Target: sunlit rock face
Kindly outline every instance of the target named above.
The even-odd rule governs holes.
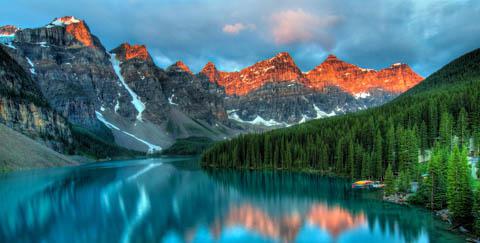
[[[93,46],[94,42],[92,36],[88,27],[83,20],[78,19],[73,16],[64,16],[66,17],[62,17],[54,19],[48,26],[47,24],[47,28],[50,28],[56,26],[60,26],[65,27],[66,31],[74,37],[74,38],[85,46]]]
[[[315,89],[320,90],[328,86],[337,86],[343,90],[353,95],[361,93],[366,93],[373,89],[380,89],[394,93],[402,93],[420,82],[424,79],[417,74],[406,64],[397,63],[379,71],[361,68],[355,65],[339,60],[335,55],[329,55],[324,62],[312,70],[304,74],[299,69],[291,57],[288,53],[280,53],[273,58],[259,62],[238,72],[226,72],[218,71],[213,63],[209,62],[202,70],[201,73],[205,74],[211,82],[215,82],[225,87],[227,95],[234,95],[241,96],[249,93],[270,82],[282,82],[286,81],[295,82]]]
[[[113,51],[118,55],[116,56],[119,60],[123,61],[127,61],[134,58],[139,59],[145,61],[151,61],[151,58],[149,54],[145,45],[140,45],[134,44],[136,45],[131,45],[128,43],[123,43]]]
[[[257,63],[238,72],[219,72],[213,67],[211,63],[207,64],[202,71],[212,82],[216,82],[222,86],[224,86],[227,95],[245,95],[252,91],[257,89],[269,82],[284,82],[288,81],[305,82],[305,78],[300,70],[296,65],[291,56],[286,51],[278,54],[274,57]]]
[[[214,63],[210,62],[208,62],[202,69],[200,72],[202,74],[206,76],[210,82],[219,84],[217,83],[220,81],[221,77],[220,73],[217,69]]]
[[[167,71],[176,72],[183,72],[188,74],[193,75],[193,74],[190,69],[185,63],[181,61],[178,61],[172,65],[169,67],[168,67]]]
[[[317,89],[321,89],[327,86],[337,86],[353,95],[357,94],[366,93],[375,88],[394,93],[402,93],[409,89],[423,80],[423,78],[414,72],[408,65],[398,63],[379,71],[361,68],[338,59],[335,55],[329,55],[324,62],[306,74],[308,82],[306,84],[310,87]]]
[[[14,36],[17,31],[19,30],[16,26],[10,25],[0,26],[0,37],[10,36]]]

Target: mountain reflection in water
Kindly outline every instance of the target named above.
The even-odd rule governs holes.
[[[0,242],[205,242],[431,242],[461,242],[462,238],[447,231],[444,224],[434,219],[431,213],[424,210],[393,205],[378,200],[379,194],[351,191],[348,181],[305,174],[270,172],[203,171],[195,167],[196,159],[161,158],[163,159],[112,162],[91,164],[77,167],[8,173],[0,176]]]
[[[265,237],[290,242],[295,240],[300,229],[305,224],[315,227],[325,231],[334,238],[343,232],[347,230],[366,225],[366,219],[362,212],[357,215],[353,215],[344,209],[337,206],[330,208],[328,206],[321,204],[312,205],[311,209],[306,214],[302,215],[297,212],[291,212],[287,215],[279,215],[279,218],[272,217],[258,208],[256,208],[249,204],[246,204],[239,207],[231,208],[227,218],[216,225],[214,232],[215,238],[222,232],[222,228],[227,228],[237,226],[241,226],[250,231],[255,232]]]

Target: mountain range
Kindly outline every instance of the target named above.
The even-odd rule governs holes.
[[[424,80],[406,64],[397,63],[379,71],[362,68],[343,61],[332,55],[314,69],[303,73],[288,53],[282,52],[271,58],[254,64],[239,71],[231,72],[218,70],[211,61],[198,73],[193,73],[185,63],[179,61],[164,69],[157,66],[145,46],[124,43],[110,51],[106,50],[99,38],[92,34],[86,22],[70,15],[56,19],[42,27],[21,29],[11,25],[0,27],[0,61],[6,62],[0,71],[0,84],[5,87],[0,105],[0,122],[15,130],[35,138],[56,151],[63,152],[71,150],[75,139],[75,131],[82,130],[99,138],[136,151],[156,152],[173,144],[177,138],[205,137],[215,140],[221,140],[244,133],[294,125],[309,120],[352,112],[384,104]]]

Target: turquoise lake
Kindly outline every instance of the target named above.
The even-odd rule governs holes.
[[[404,206],[383,202],[379,192],[352,191],[349,181],[307,174],[279,172],[225,171],[205,171],[197,167],[197,158],[161,158],[155,159],[94,163],[74,167],[45,169],[4,173],[0,175],[0,242],[177,242],[397,242],[466,242],[463,236],[447,231],[448,225],[440,221],[430,212],[421,208]]]

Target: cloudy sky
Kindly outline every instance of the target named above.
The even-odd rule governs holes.
[[[183,60],[194,71],[199,71],[207,61],[213,61],[220,70],[237,70],[283,51],[289,51],[302,71],[308,71],[323,61],[330,52],[344,60],[365,67],[379,69],[397,62],[409,63],[420,75],[427,76],[454,58],[468,51],[480,47],[480,1],[476,0],[281,0],[101,0],[79,0],[69,1],[47,0],[4,0],[0,9],[0,25],[13,24],[23,28],[44,26],[57,16],[73,15],[85,20],[93,33],[99,37],[107,49],[112,49],[123,42],[146,44],[156,63],[163,68],[178,60]]]

